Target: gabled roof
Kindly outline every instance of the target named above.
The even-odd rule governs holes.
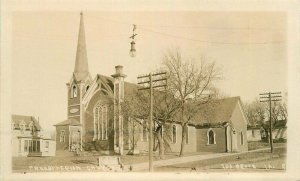
[[[139,87],[142,87],[136,84],[132,83],[131,83],[124,81],[124,94],[126,95],[131,94],[135,91],[137,91]],[[110,90],[114,90],[114,78],[99,74],[96,75],[100,78],[101,82],[105,83],[112,89]],[[104,88],[106,87],[101,87]]]
[[[199,110],[192,123],[197,125],[198,124],[221,124],[226,122],[230,122],[231,117],[236,106],[238,102],[239,100],[240,102],[240,97],[231,97],[227,98],[221,99],[211,101],[211,102],[199,106]]]
[[[19,129],[20,127],[20,123],[24,122],[27,130],[28,128],[29,130],[29,124],[32,123],[33,123],[36,129],[36,130],[40,131],[42,129],[38,121],[33,116],[17,115],[12,115],[12,122],[16,125],[14,125],[16,129]]]
[[[75,126],[80,126],[81,125],[80,122],[75,119],[70,118],[70,119],[63,121],[54,125],[55,126],[62,126],[66,125]]]

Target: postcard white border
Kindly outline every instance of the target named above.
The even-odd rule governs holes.
[[[117,0],[114,1],[104,0],[25,0],[5,0],[1,2],[1,53],[0,76],[0,96],[1,107],[0,111],[1,123],[1,136],[0,179],[9,180],[92,180],[118,180],[120,179],[137,180],[141,179],[146,180],[185,180],[190,179],[213,180],[264,180],[268,179],[273,180],[293,180],[300,179],[300,148],[300,130],[300,116],[299,105],[300,99],[299,82],[300,84],[299,29],[300,16],[299,13],[299,1],[269,0],[262,1],[246,0],[226,0],[221,1],[211,0],[204,1],[196,0],[181,1],[177,0],[166,0],[162,1],[154,0],[129,0],[125,1]],[[11,154],[10,129],[11,109],[11,64],[11,20],[13,11],[116,11],[283,11],[287,13],[288,17],[288,82],[288,111],[289,115],[288,130],[287,171],[282,173],[237,173],[233,172],[229,173],[206,173],[202,172],[196,173],[87,173],[49,173],[15,174],[11,173]]]

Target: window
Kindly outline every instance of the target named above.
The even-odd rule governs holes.
[[[189,142],[189,127],[187,126],[185,127],[186,131],[185,129],[186,133],[186,136],[185,139],[186,137],[185,142],[187,145]]]
[[[24,132],[26,129],[26,125],[23,120],[19,125],[20,127],[21,133],[24,134]]]
[[[77,97],[77,89],[76,85],[73,85],[72,90],[72,94],[73,98]]]
[[[86,93],[90,87],[88,84],[86,87]]]
[[[244,138],[242,130],[241,132],[241,138],[240,136],[241,141],[241,145],[244,145]]]
[[[32,140],[29,140],[29,152],[32,152],[33,148],[33,144]]]
[[[107,140],[108,138],[107,128],[108,126],[108,109],[107,105],[100,104],[96,104],[98,105],[94,108],[94,140]]]
[[[60,135],[60,142],[65,142],[65,131],[63,130],[61,130]]]
[[[163,140],[163,135],[164,129],[163,125],[161,125],[161,137]]]
[[[176,143],[177,134],[176,136],[177,133],[177,130],[176,125],[173,125],[172,128],[172,142],[175,143]]]
[[[216,136],[213,130],[211,129],[209,129],[207,133],[208,143],[206,143],[210,145],[211,144],[216,144],[215,136]]]
[[[49,141],[46,141],[45,144],[45,152],[49,152]]]
[[[29,144],[28,140],[25,140],[24,149],[25,152],[28,152],[29,150]]]
[[[40,141],[36,141],[37,147],[36,151],[39,152],[40,152]]]
[[[21,151],[21,143],[22,143],[20,139],[19,142],[18,149],[20,153]]]
[[[147,141],[147,122],[144,120],[142,124],[142,139],[143,141]]]

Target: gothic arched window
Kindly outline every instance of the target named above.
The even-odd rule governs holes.
[[[208,143],[206,144],[216,144],[216,140],[215,137],[216,135],[212,129],[209,129],[207,132],[207,137]]]
[[[73,85],[72,90],[72,95],[74,98],[77,97],[77,89],[76,85]]]
[[[142,125],[142,139],[143,141],[147,141],[147,124],[146,120],[143,120]]]
[[[240,137],[241,136],[240,138],[241,140],[241,145],[245,144],[244,143],[244,136],[242,130],[241,133]]]
[[[108,123],[108,109],[107,105],[101,104],[97,104],[94,109],[94,140],[104,140],[108,139],[107,129]]]
[[[185,127],[186,131],[185,129],[186,133],[185,137],[186,135],[185,139],[186,137],[185,142],[187,144],[189,144],[189,127],[187,126]]]
[[[176,143],[177,134],[177,130],[176,125],[173,125],[172,128],[172,142],[175,143]]]

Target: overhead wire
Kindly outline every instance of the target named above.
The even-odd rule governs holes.
[[[169,25],[150,25],[134,24],[138,26],[137,27],[137,28],[143,31],[152,33],[167,37],[170,37],[175,39],[179,39],[197,42],[201,43],[214,44],[234,45],[253,44],[259,45],[268,44],[277,44],[286,42],[282,40],[280,41],[271,41],[249,42],[234,42],[218,41],[204,40],[187,37],[179,35],[171,34],[147,28],[145,27],[153,27],[160,28],[158,27],[179,28],[198,28],[202,29],[223,30],[230,30],[234,31],[239,30],[246,30],[251,31],[249,30],[278,31],[283,31],[280,29],[276,30],[272,29],[261,28],[237,27],[215,27],[193,26],[183,26],[173,25],[175,26]],[[102,19],[113,23],[121,24],[129,26],[133,26],[133,23],[130,23],[105,17],[99,16],[84,15],[87,17],[90,18]],[[26,36],[30,38],[46,39],[51,40],[52,40],[58,37],[58,36],[53,36],[37,34],[27,34]],[[122,38],[127,38],[127,34],[121,34],[117,35],[111,35],[111,39]],[[73,39],[74,36],[66,35],[62,35],[64,36],[59,36],[59,38],[60,39]],[[110,40],[110,38],[106,36],[100,39],[106,39]],[[21,35],[23,38],[25,34]],[[20,37],[19,33],[18,37]]]

